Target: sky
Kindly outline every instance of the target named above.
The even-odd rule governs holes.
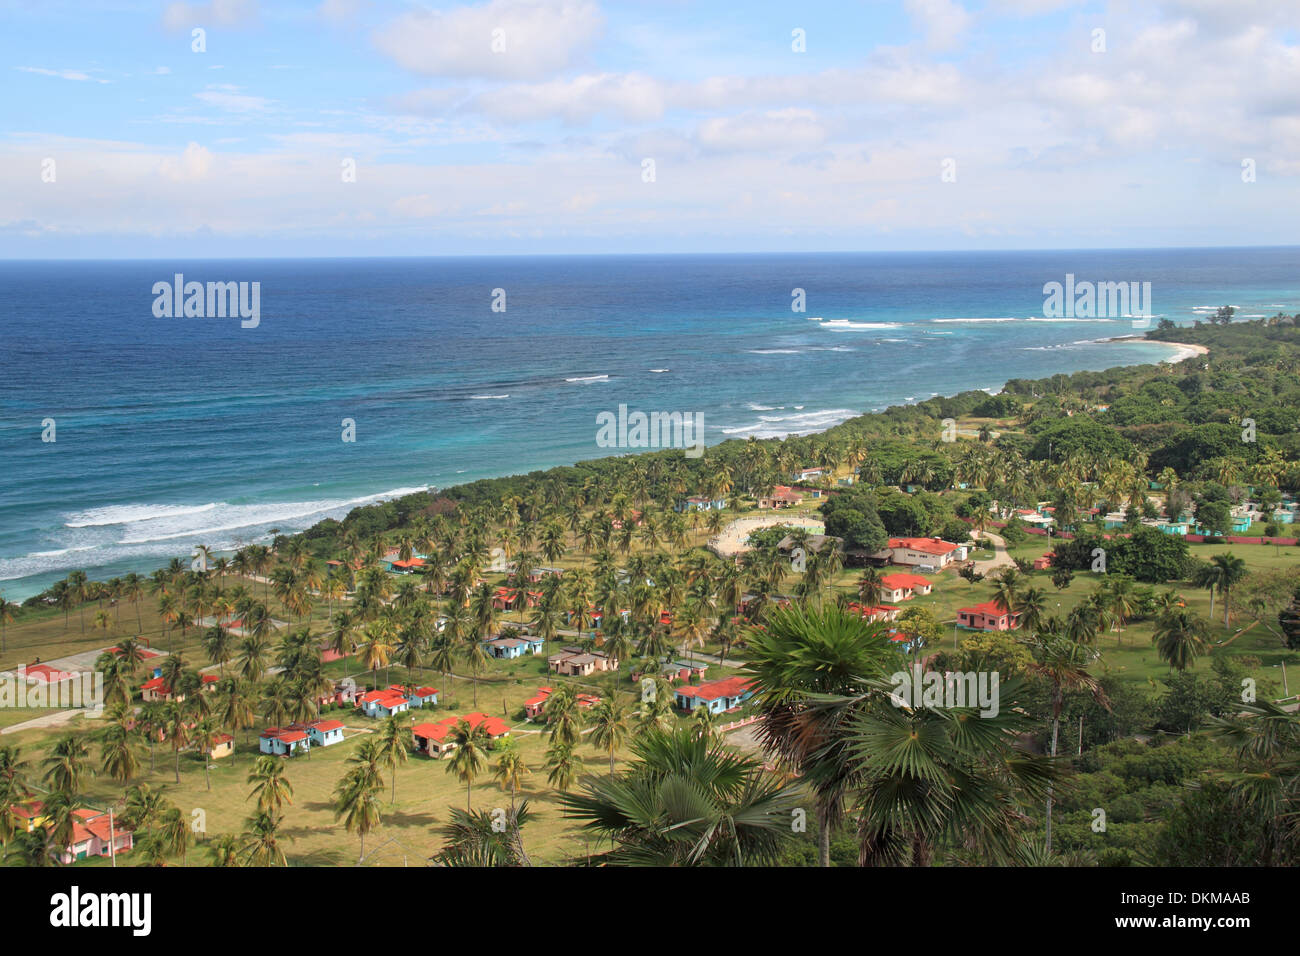
[[[620,0],[492,0],[476,3],[347,0],[167,2],[0,2],[0,258],[346,256],[1067,248],[1295,244],[1300,218],[1300,0],[799,0]]]

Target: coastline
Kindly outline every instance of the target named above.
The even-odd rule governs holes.
[[[1094,340],[1098,344],[1151,344],[1173,348],[1172,356],[1162,361],[1177,363],[1198,355],[1208,354],[1208,347],[1193,344],[1146,339],[1141,333]],[[13,578],[0,582],[0,590],[20,601],[43,590],[48,584],[25,583],[50,575],[50,580],[57,580],[63,572],[47,572],[22,578]],[[479,481],[487,481],[516,477],[526,472],[510,471],[505,471],[468,476],[455,484],[438,487],[430,483],[421,490],[438,494]],[[415,491],[413,487],[391,497],[379,495],[360,495],[367,505],[398,500]],[[808,432],[792,433],[783,437],[822,435],[845,423],[836,422]],[[542,468],[543,471],[574,466],[580,462],[598,459],[584,458],[576,461],[564,461]],[[866,416],[880,415],[897,404],[876,411],[864,409],[844,421]],[[165,558],[153,563],[152,559],[137,573],[146,573],[167,563]],[[214,547],[210,553],[214,556],[234,554],[234,548]],[[247,539],[244,544],[269,541],[271,536],[264,534]],[[318,521],[297,531],[288,532],[288,538],[308,532]],[[1124,363],[1124,368],[1153,364],[1150,360]],[[113,563],[85,568],[93,575],[97,567],[101,569],[114,567]],[[999,394],[1006,386],[1005,380],[998,389],[989,394]],[[189,552],[181,551],[176,554],[185,558]],[[744,440],[732,436],[723,441]],[[952,397],[952,394],[932,397]],[[900,403],[911,406],[915,402]]]
[[[1209,354],[1209,348],[1201,345],[1161,340],[1148,339],[1143,336],[1118,336],[1102,340],[1105,344],[1151,344],[1171,347],[1175,350],[1167,361],[1174,365],[1197,356],[1203,356]]]

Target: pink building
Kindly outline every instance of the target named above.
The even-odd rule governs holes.
[[[958,609],[957,616],[958,625],[965,628],[989,631],[1006,631],[1017,627],[1019,614],[1010,612],[1001,604],[996,601],[989,601],[977,605]]]

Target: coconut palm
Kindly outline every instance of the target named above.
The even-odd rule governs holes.
[[[237,858],[242,865],[262,867],[275,866],[283,867],[288,865],[282,844],[283,837],[278,833],[284,817],[274,810],[262,810],[246,820],[246,829],[242,836],[242,844]]]
[[[1187,609],[1174,607],[1161,613],[1156,619],[1152,640],[1161,658],[1167,662],[1172,670],[1182,671],[1193,665],[1197,657],[1207,650],[1209,628],[1205,621]]]
[[[1077,643],[1062,635],[1058,626],[1035,635],[1030,647],[1033,657],[1028,666],[1029,672],[1044,678],[1051,683],[1052,727],[1050,755],[1054,759],[1057,755],[1060,719],[1065,689],[1084,691],[1100,704],[1109,710],[1109,701],[1099,681],[1086,670],[1100,657],[1099,652],[1085,645]],[[1052,846],[1052,824],[1053,792],[1049,783],[1046,800],[1045,851],[1050,854]]]
[[[441,866],[462,867],[510,867],[531,866],[531,862],[523,846],[520,832],[530,818],[528,800],[511,807],[504,820],[490,810],[473,812],[451,807],[451,821],[439,828],[445,844],[432,861]]]
[[[384,722],[377,737],[381,750],[383,762],[392,774],[392,793],[390,802],[395,804],[395,795],[397,768],[407,763],[413,744],[412,727],[396,715],[391,715]]]
[[[53,790],[68,795],[74,795],[79,792],[86,776],[92,772],[88,767],[89,749],[81,738],[74,734],[67,734],[60,738],[51,749],[48,755],[42,762],[45,783]]]
[[[264,755],[257,759],[254,769],[247,777],[247,782],[255,785],[249,793],[247,799],[257,798],[257,811],[262,814],[272,811],[278,812],[286,804],[292,804],[293,788],[286,776],[284,764],[274,756]]]
[[[451,759],[447,764],[446,771],[455,775],[466,785],[467,799],[467,810],[471,809],[471,789],[474,779],[483,771],[486,760],[485,755],[488,742],[488,736],[482,722],[473,727],[462,717],[450,731],[449,738],[456,746]]]
[[[139,771],[140,767],[137,742],[134,734],[121,724],[115,722],[107,725],[99,735],[99,741],[101,752],[101,767],[111,778],[121,783],[129,782]]]
[[[615,752],[624,745],[630,734],[628,711],[626,706],[612,698],[603,700],[591,710],[589,722],[591,726],[590,743],[599,750],[605,751],[609,761],[609,772],[613,775],[615,763]]]
[[[494,777],[504,790],[508,785],[511,795],[511,806],[514,807],[517,791],[523,776],[529,775],[532,771],[526,766],[517,741],[511,740],[499,746],[496,752],[497,759],[493,769]]]
[[[343,820],[347,832],[358,834],[360,845],[358,863],[364,860],[364,841],[367,834],[377,828],[382,823],[380,793],[382,781],[363,772],[363,768],[358,768],[341,779],[334,791],[333,810],[336,820]]]

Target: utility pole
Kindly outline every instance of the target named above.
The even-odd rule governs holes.
[[[1080,715],[1079,728],[1078,755],[1082,754],[1083,731],[1084,717]]]
[[[112,807],[109,808],[110,828],[110,857],[112,867],[116,868],[115,839],[114,814]]]

